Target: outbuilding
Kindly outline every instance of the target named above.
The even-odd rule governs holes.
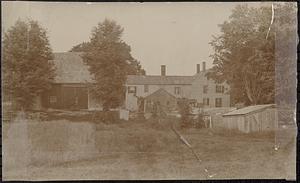
[[[238,130],[245,133],[255,132],[268,131],[272,131],[276,129],[278,127],[277,112],[275,104],[269,104],[265,105],[255,105],[246,107],[226,113],[222,115],[223,117],[223,124],[225,128],[234,130]]]

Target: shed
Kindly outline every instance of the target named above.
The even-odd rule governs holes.
[[[162,89],[160,89],[145,97],[145,108],[145,112],[150,112],[153,110],[154,106],[155,103],[159,105],[164,112],[169,112],[177,108],[177,98],[173,95],[171,94],[167,91],[161,88]]]
[[[272,131],[276,129],[278,125],[277,115],[277,111],[275,107],[275,104],[268,104],[264,105],[255,105],[246,107],[226,113],[222,115],[223,119],[224,126],[228,129],[235,129],[241,131],[245,133],[253,132],[268,131]]]

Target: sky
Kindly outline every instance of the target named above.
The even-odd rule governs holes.
[[[112,2],[108,3],[64,2],[2,2],[2,32],[8,30],[18,19],[25,20],[29,18],[37,21],[47,30],[51,46],[54,52],[65,52],[70,50],[74,46],[84,41],[89,41],[92,28],[102,21],[106,18],[114,20],[125,29],[122,38],[131,48],[131,53],[133,57],[140,61],[142,66],[146,71],[147,75],[160,75],[160,65],[166,65],[167,71],[167,75],[193,75],[196,71],[196,64],[201,64],[202,68],[202,62],[206,62],[206,68],[212,67],[212,60],[209,56],[214,53],[212,48],[209,44],[213,35],[220,35],[220,29],[218,25],[229,19],[231,11],[238,3],[231,2],[199,3],[167,3],[163,2],[153,3],[122,3]]]

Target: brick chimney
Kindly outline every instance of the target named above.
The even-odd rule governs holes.
[[[205,71],[206,69],[206,62],[202,62],[202,70]]]
[[[196,70],[197,68],[197,74],[201,73],[200,72],[200,64],[197,64]]]
[[[166,76],[166,65],[161,65],[161,76]]]

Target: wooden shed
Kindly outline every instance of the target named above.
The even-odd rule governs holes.
[[[245,133],[255,132],[266,131],[271,131],[275,130],[278,126],[277,113],[277,111],[275,107],[275,104],[269,104],[265,105],[259,105],[249,106],[223,114],[223,124],[225,128],[230,129],[235,129]]]
[[[160,88],[162,89],[160,89],[145,97],[145,106],[144,110],[145,112],[149,112],[153,110],[155,103],[159,105],[164,112],[169,112],[177,108],[177,98],[173,95],[168,92],[164,89]]]

